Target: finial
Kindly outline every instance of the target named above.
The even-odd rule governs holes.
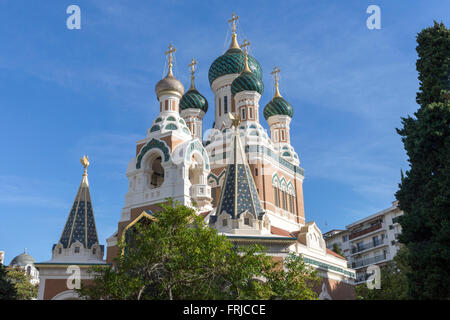
[[[245,60],[245,65],[243,71],[244,72],[251,72],[248,65],[248,47],[250,44],[247,39],[244,39],[243,43],[241,45],[242,48],[244,48],[245,55],[244,62]]]
[[[165,52],[165,55],[168,55],[169,67],[168,73],[167,76],[173,76],[172,67],[173,69],[173,53],[175,53],[176,49],[171,43],[169,46],[169,50]]]
[[[229,49],[235,48],[239,49],[240,48],[238,42],[237,43],[236,26],[236,22],[239,18],[239,16],[236,16],[233,12],[232,14],[232,19],[228,20],[228,23],[232,23],[232,41]]]
[[[82,175],[87,175],[87,167],[88,167],[90,163],[89,164],[89,160],[87,156],[83,155],[83,156],[80,160],[80,161],[84,168],[84,174]]]
[[[187,66],[191,68],[191,85],[190,90],[194,90],[195,89],[194,80],[195,67],[198,63],[199,62],[192,58],[191,63]]]
[[[275,91],[274,98],[277,97],[281,97],[281,95],[279,91],[279,85],[278,80],[279,82],[278,75],[280,72],[280,70],[276,65],[271,73],[274,77],[275,85]]]
[[[236,131],[237,129],[237,128],[241,122],[241,119],[239,114],[233,115],[232,113],[228,113],[229,117],[231,121],[233,127],[234,125],[235,129]]]

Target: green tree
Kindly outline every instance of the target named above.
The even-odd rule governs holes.
[[[396,130],[400,134],[409,160],[410,168],[402,178],[396,196],[404,214],[399,220],[403,230],[399,240],[406,245],[409,250],[407,261],[411,268],[407,275],[409,286],[409,297],[413,299],[450,299],[450,218],[450,82],[450,30],[443,25],[435,22],[433,27],[426,28],[419,33],[417,39],[417,52],[419,57],[416,66],[419,73],[420,88],[416,99],[420,106],[414,117],[402,118],[403,128]]]
[[[95,279],[92,283],[85,285],[78,291],[80,295],[89,299],[267,299],[286,298],[295,299],[313,299],[318,297],[312,290],[313,284],[309,283],[317,279],[314,272],[305,266],[301,258],[290,257],[286,262],[287,270],[283,270],[282,266],[264,253],[262,247],[256,246],[236,248],[227,238],[205,224],[202,218],[196,215],[193,209],[174,203],[170,199],[168,205],[161,205],[162,210],[154,214],[154,221],[146,223],[140,221],[126,232],[125,241],[120,241],[119,245],[124,254],[117,258],[113,267],[98,267],[91,270]]]
[[[11,282],[14,286],[16,290],[17,294],[17,300],[29,300],[37,298],[37,294],[38,286],[31,283],[32,277],[28,274],[22,268],[18,267],[14,267],[10,268],[7,268],[7,275]]]
[[[408,286],[407,273],[411,271],[408,265],[408,250],[406,247],[402,247],[394,258],[384,266],[380,267],[381,274],[380,281],[381,285],[381,289],[369,289],[365,283],[355,286],[355,292],[357,299],[364,300],[403,300],[408,299]]]
[[[14,285],[11,281],[12,280],[8,277],[8,273],[6,267],[2,264],[0,262],[0,300],[16,300],[17,298],[17,291]]]

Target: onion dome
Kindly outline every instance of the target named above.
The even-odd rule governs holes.
[[[275,75],[275,92],[274,96],[270,102],[264,107],[263,113],[266,120],[272,116],[277,115],[286,115],[292,118],[293,116],[293,108],[291,104],[284,99],[281,95],[279,91],[278,84],[278,74],[280,71],[276,66],[273,72],[271,73]]]
[[[214,61],[209,70],[208,76],[210,85],[218,78],[224,75],[231,74],[237,74],[241,73],[244,68],[244,59],[245,54],[241,49],[237,48],[233,48],[228,50],[221,56]],[[248,56],[248,64],[251,71],[257,78],[262,79],[262,70],[260,65],[258,61],[252,56]]]
[[[168,73],[166,77],[159,81],[155,87],[155,91],[158,97],[159,97],[161,93],[168,91],[173,91],[177,92],[181,95],[183,95],[184,91],[184,87],[180,81],[175,78],[171,72],[169,73]]]
[[[244,70],[245,64],[245,53],[242,51],[237,42],[237,38],[234,25],[232,36],[232,41],[230,47],[223,55],[219,57],[214,61],[210,67],[208,75],[210,85],[218,78],[224,75],[231,74],[240,74]],[[250,70],[257,78],[262,79],[262,70],[260,65],[258,61],[252,56],[248,56],[248,65]]]
[[[246,91],[255,91],[262,95],[264,88],[263,81],[259,78],[249,69],[247,52],[245,52],[244,63],[244,69],[240,75],[232,82],[231,89],[232,94],[234,95],[239,92]],[[249,45],[248,41],[245,46]]]
[[[181,99],[180,104],[180,110],[184,110],[189,108],[200,109],[206,113],[208,109],[208,103],[205,97],[199,93],[196,89],[191,89],[185,93]]]
[[[17,256],[11,261],[10,266],[19,266],[24,267],[30,264],[34,264],[35,262],[34,258],[28,254],[27,254],[26,250],[23,251],[25,252]]]
[[[172,54],[177,50],[171,45],[170,44],[169,49],[170,50],[165,53],[169,55],[169,69],[168,73],[165,78],[164,78],[157,83],[155,87],[155,91],[159,99],[160,94],[167,91],[173,91],[179,93],[181,97],[182,96],[184,92],[184,87],[182,83],[174,77],[172,69],[173,63],[172,65],[173,58]]]
[[[293,109],[292,105],[283,98],[281,96],[279,97],[274,97],[264,108],[264,109],[263,113],[266,120],[270,117],[274,115],[286,115],[292,118],[293,116]]]
[[[195,65],[198,63],[193,58],[192,61],[189,65],[191,68],[191,84],[190,88],[183,96],[180,101],[180,110],[183,110],[191,108],[196,109],[200,109],[206,113],[208,109],[208,102],[205,97],[196,90],[194,82],[194,77]]]

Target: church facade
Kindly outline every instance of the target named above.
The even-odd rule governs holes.
[[[89,263],[111,263],[120,253],[117,244],[128,228],[150,213],[159,210],[159,205],[169,197],[195,209],[209,225],[237,245],[262,244],[274,258],[281,260],[292,252],[301,254],[306,263],[317,269],[323,280],[318,292],[321,299],[353,299],[355,271],[347,267],[346,259],[327,249],[321,231],[314,222],[306,222],[303,198],[304,171],[300,166],[300,160],[290,141],[290,124],[294,116],[294,108],[280,93],[278,82],[279,70],[276,66],[272,73],[275,79],[275,95],[263,108],[263,115],[270,128],[268,133],[261,124],[260,109],[260,99],[264,91],[261,66],[255,58],[248,54],[249,41],[238,44],[235,23],[238,17],[234,16],[231,20],[233,27],[230,48],[210,65],[208,79],[214,95],[213,109],[195,86],[194,76],[196,61],[192,58],[190,88],[185,92],[183,84],[173,75],[173,56],[176,50],[172,45],[166,53],[168,60],[168,74],[156,84],[155,90],[160,111],[142,139],[136,142],[136,153],[129,162],[126,174],[129,186],[125,198],[125,202],[118,219],[117,231],[107,239],[106,261],[101,261],[100,255]],[[214,112],[214,123],[212,128],[205,131],[203,125],[203,117],[208,112]],[[63,237],[53,250],[54,260],[60,251],[71,247]],[[88,251],[96,244],[99,255],[102,250],[96,238],[80,245]]]

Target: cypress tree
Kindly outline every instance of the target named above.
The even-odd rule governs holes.
[[[410,167],[402,177],[396,197],[404,214],[399,220],[402,227],[400,242],[404,243],[409,250],[408,263],[410,267],[407,274],[408,282],[408,296],[413,299],[450,299],[450,98],[450,30],[441,23],[434,22],[434,26],[422,30],[417,37],[417,47],[418,59],[416,65],[420,87],[416,97],[419,108],[413,117],[402,118],[403,128],[396,130],[402,139],[407,155]]]

